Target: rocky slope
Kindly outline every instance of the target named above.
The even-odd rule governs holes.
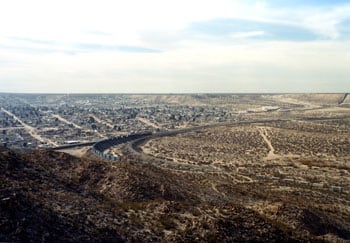
[[[226,242],[249,241],[277,242],[286,241],[318,241],[333,236],[329,239],[350,239],[349,227],[342,218],[332,218],[331,214],[311,209],[304,205],[299,206],[294,202],[288,203],[289,197],[283,202],[275,197],[277,209],[273,209],[271,205],[263,210],[256,210],[249,202],[254,201],[258,202],[268,196],[265,191],[243,185],[230,185],[222,175],[169,170],[134,162],[112,163],[90,159],[79,159],[62,153],[39,150],[28,152],[17,152],[1,148],[0,153],[0,241],[41,242],[66,241],[127,242],[169,241]],[[220,188],[225,190],[225,194],[221,193],[212,185],[213,181],[222,183]]]

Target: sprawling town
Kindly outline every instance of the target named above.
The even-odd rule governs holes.
[[[56,147],[68,144],[91,142],[115,136],[125,135],[148,131],[157,132],[212,123],[224,122],[243,119],[245,113],[264,112],[282,109],[291,109],[287,107],[274,106],[274,102],[266,99],[259,107],[251,101],[247,102],[244,107],[234,106],[240,96],[225,95],[212,97],[205,95],[190,96],[132,95],[77,95],[61,94],[55,95],[13,94],[0,94],[0,144],[14,148],[43,148]],[[207,104],[205,99],[209,99],[211,103]]]

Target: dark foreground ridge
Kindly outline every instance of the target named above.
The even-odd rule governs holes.
[[[350,239],[350,227],[341,217],[333,218],[331,212],[321,211],[304,202],[299,205],[287,198],[281,198],[271,192],[269,197],[274,198],[280,207],[275,213],[280,217],[267,217],[250,208],[246,202],[253,200],[262,200],[267,196],[263,190],[236,185],[226,191],[231,193],[223,196],[206,183],[218,179],[219,175],[209,174],[177,172],[135,162],[114,163],[88,159],[79,159],[65,154],[52,151],[37,150],[25,153],[0,148],[0,241],[35,242],[69,241],[124,242],[176,241],[219,242],[255,241],[266,242],[285,242],[295,241],[304,242],[321,240],[320,235],[330,234],[343,239]]]

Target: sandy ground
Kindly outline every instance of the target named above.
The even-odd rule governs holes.
[[[316,113],[317,114],[322,113],[320,114],[325,113],[334,115],[339,114],[349,114],[350,112],[350,108],[342,107],[328,107],[330,108],[326,108],[315,110],[313,110],[305,111],[304,114],[312,114]]]
[[[344,96],[344,94],[283,94],[285,95],[272,96],[276,99],[283,102],[294,104],[299,104],[308,107],[315,105],[315,106],[323,104],[328,104],[337,105],[340,99],[341,100]]]
[[[273,146],[272,145],[271,141],[268,139],[267,134],[267,129],[264,127],[260,127],[259,132],[262,137],[268,146],[269,148],[269,152],[267,156],[266,157],[267,160],[271,160],[281,157],[275,154],[275,150]]]
[[[63,152],[79,158],[83,157],[91,147],[89,146],[85,147],[75,148],[70,149],[66,149],[58,150],[59,152]]]
[[[343,102],[343,104],[350,104],[350,95],[347,95],[347,96]]]
[[[304,101],[292,98],[283,96],[274,96],[273,98],[278,101],[281,102],[285,103],[298,105],[302,105],[308,108],[316,108],[320,107],[320,106],[313,104],[309,102]]]

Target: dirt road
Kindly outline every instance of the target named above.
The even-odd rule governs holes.
[[[57,114],[55,114],[51,115],[55,118],[56,118],[61,121],[69,125],[73,125],[75,128],[82,129],[82,127],[74,123],[69,121]]]
[[[57,146],[57,144],[49,139],[41,137],[36,128],[32,127],[25,123],[19,118],[15,115],[9,111],[3,108],[0,109],[15,120],[19,122],[23,127],[32,137],[40,142],[45,144],[49,144],[55,146]]]
[[[264,127],[260,127],[259,130],[259,132],[262,137],[267,145],[268,145],[269,151],[268,155],[266,157],[267,160],[270,160],[275,159],[279,157],[279,155],[275,154],[275,150],[273,146],[272,145],[271,141],[268,139],[267,134],[267,129]]]
[[[158,125],[152,122],[145,118],[139,117],[136,118],[136,119],[149,126],[151,126],[158,129],[162,129],[163,128]]]

